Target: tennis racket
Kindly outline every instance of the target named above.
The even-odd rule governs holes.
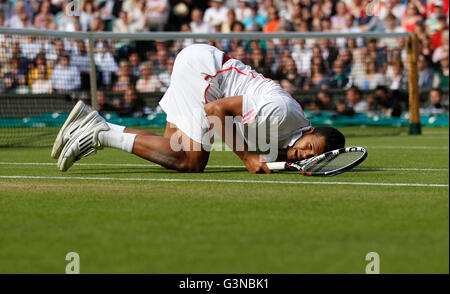
[[[271,170],[282,170],[299,171],[306,176],[334,176],[350,170],[365,160],[367,156],[367,150],[362,147],[348,147],[346,148],[336,149],[311,158],[296,162],[275,162],[267,163],[268,168]]]

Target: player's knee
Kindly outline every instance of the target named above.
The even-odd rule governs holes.
[[[192,173],[198,173],[203,172],[204,168],[204,166],[197,162],[188,160],[181,161],[178,167],[178,171]]]

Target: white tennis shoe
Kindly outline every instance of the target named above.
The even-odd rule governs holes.
[[[97,111],[91,111],[80,124],[78,129],[72,134],[62,150],[58,160],[57,166],[60,171],[66,171],[72,166],[74,162],[79,160],[82,158],[96,153],[96,151],[103,148],[98,140],[98,134],[102,131],[107,131],[110,129],[105,120],[99,115]]]
[[[51,156],[56,159],[60,156],[60,154],[64,146],[73,134],[78,128],[83,120],[88,114],[92,112],[91,108],[84,104],[80,99],[77,103],[72,110],[69,115],[59,132],[54,142],[52,150]]]

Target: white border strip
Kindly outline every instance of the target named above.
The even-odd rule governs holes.
[[[416,187],[441,187],[448,188],[449,184],[434,184],[412,183],[385,183],[363,182],[338,182],[304,181],[278,181],[246,180],[242,180],[232,179],[228,180],[220,179],[184,179],[162,178],[126,178],[104,177],[67,177],[45,176],[0,176],[0,179],[40,179],[63,180],[94,180],[117,181],[138,181],[161,182],[197,182],[220,183],[249,183],[272,184],[307,184],[330,185],[347,185],[370,186],[393,186]]]
[[[420,168],[378,168],[354,168],[354,170],[369,171],[419,171],[442,172],[449,172],[449,169],[442,169]],[[123,167],[146,167],[150,168],[155,167],[162,168],[161,166],[154,164],[129,164],[99,163],[75,163],[75,165],[82,166],[100,166]],[[56,166],[56,163],[34,162],[0,162],[0,165],[22,165],[29,166]],[[209,165],[207,165],[207,168],[245,168],[245,166]]]

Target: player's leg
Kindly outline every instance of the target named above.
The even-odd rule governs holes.
[[[136,135],[133,148],[133,154],[137,155],[143,158],[163,166],[167,168],[185,172],[203,172],[209,158],[209,152],[202,148],[201,144],[193,140],[172,124],[167,123],[167,125],[164,137],[156,136],[152,136]]]
[[[110,147],[122,150],[134,154],[170,169],[187,172],[201,172],[205,167],[209,157],[209,152],[203,149],[200,143],[195,142],[177,128],[172,125],[168,124],[166,135],[168,137],[163,137],[150,133],[143,133],[146,135],[125,132],[125,127],[107,123],[96,112],[90,114],[70,140],[66,144],[58,161],[58,167],[61,171],[65,171],[72,166],[74,162],[82,157],[95,153],[96,149],[100,149],[103,147]]]

